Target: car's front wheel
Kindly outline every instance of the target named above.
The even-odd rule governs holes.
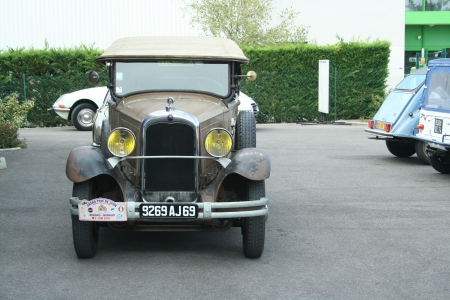
[[[266,221],[265,216],[259,216],[253,217],[243,218],[242,226],[243,242],[243,251],[245,256],[249,258],[259,258],[262,254],[264,250],[265,236],[265,223]],[[258,181],[246,180],[246,199],[243,200],[258,200],[262,197],[265,197],[265,184],[264,180]]]
[[[415,143],[402,142],[396,141],[386,140],[386,146],[389,151],[389,152],[395,156],[403,158],[409,157],[416,153],[415,147]]]
[[[73,109],[71,120],[72,119],[73,124],[78,130],[83,131],[87,131],[92,130],[93,120],[97,109],[93,104],[87,103],[83,103],[78,105]]]
[[[80,258],[90,258],[94,257],[97,251],[98,246],[99,234],[99,227],[97,222],[84,221],[80,221],[78,216],[72,215],[72,227],[74,247],[77,255]],[[73,188],[73,196],[77,197],[81,200],[92,200],[95,196],[94,187],[94,183],[92,179],[87,181],[79,183],[74,183]]]

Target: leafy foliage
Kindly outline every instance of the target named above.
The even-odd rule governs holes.
[[[43,49],[9,49],[6,51],[0,51],[0,97],[4,97],[12,93],[16,93],[18,98],[24,101],[31,98],[36,99],[36,105],[33,107],[28,115],[28,120],[31,126],[52,126],[69,125],[70,123],[56,116],[51,115],[47,111],[58,98],[63,94],[96,86],[88,80],[88,75],[90,71],[97,70],[102,75],[100,84],[106,85],[108,80],[106,74],[106,68],[102,65],[96,63],[94,58],[100,55],[103,51],[82,45],[82,46],[70,49],[64,48],[51,48],[47,47]]]
[[[318,60],[326,59],[330,60],[330,112],[327,116],[328,120],[341,119],[357,119],[369,117],[375,114],[385,97],[385,81],[388,75],[389,43],[384,41],[366,42],[357,41],[345,42],[340,38],[338,44],[322,46],[299,43],[287,43],[263,46],[242,46],[244,52],[251,62],[242,68],[244,75],[249,69],[258,72],[258,80],[251,82],[243,79],[241,89],[256,100],[261,112],[258,116],[258,122],[296,122],[303,118],[310,120],[321,118],[318,109]],[[29,126],[55,126],[68,125],[68,122],[47,112],[57,98],[63,94],[95,86],[88,79],[88,75],[91,70],[97,70],[101,75],[99,85],[106,85],[108,81],[106,67],[96,64],[94,58],[102,52],[84,46],[73,49],[57,49],[29,50],[19,49],[0,52],[0,99],[15,93],[15,97],[20,101],[35,99],[35,104],[28,113],[27,120]],[[336,114],[333,108],[336,101]]]
[[[362,42],[348,42],[341,41],[337,44],[325,46],[299,44],[285,44],[280,46],[256,47],[243,47],[244,52],[250,59],[249,65],[245,66],[243,71],[253,70],[258,73],[258,79],[253,82],[242,80],[242,90],[252,97],[258,104],[261,112],[258,117],[258,122],[296,122],[304,118],[310,120],[321,118],[318,111],[318,61],[327,58],[330,62],[330,112],[327,116],[328,120],[341,119],[359,119],[374,115],[384,99],[386,86],[385,81],[388,75],[389,43],[382,41],[376,41],[372,43]],[[336,101],[336,114],[333,110]]]
[[[278,18],[280,24],[271,27],[272,19],[274,12],[273,0],[189,0],[183,9],[185,13],[191,15],[191,26],[198,27],[208,36],[223,37],[231,39],[242,45],[265,45],[283,42],[306,42],[308,32],[308,28],[304,26],[298,26],[294,23],[300,13],[290,8],[283,9]]]
[[[6,97],[0,101],[0,124],[7,125],[10,127],[18,128],[22,126],[24,122],[28,112],[34,105],[34,101],[27,101],[22,104],[18,102],[17,96],[13,94],[12,96]]]
[[[27,101],[21,104],[17,101],[17,96],[13,94],[10,96],[0,100],[0,148],[26,147],[25,140],[19,140],[18,136],[19,136],[18,130],[23,124],[26,118],[28,111],[34,106],[34,101]]]
[[[4,51],[0,51],[0,80],[9,77],[13,80],[22,80],[22,74],[27,74],[35,76],[43,76],[78,75],[88,73],[99,66],[93,60],[103,52],[101,51],[84,45],[74,48],[51,48],[47,47],[43,49],[30,49],[20,48],[14,49],[10,48]]]
[[[18,147],[22,148],[26,148],[26,142],[25,138],[23,139],[19,139],[19,133],[17,128],[12,128],[8,126],[0,124],[0,149],[10,148],[14,148]]]

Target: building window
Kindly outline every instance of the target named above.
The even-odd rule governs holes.
[[[405,10],[408,11],[422,11],[422,0],[405,0]],[[446,1],[448,0],[444,0]]]
[[[428,11],[450,11],[450,0],[426,0],[425,3],[425,10]]]

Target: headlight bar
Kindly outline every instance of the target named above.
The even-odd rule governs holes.
[[[119,163],[122,161],[129,159],[165,159],[169,158],[184,159],[210,159],[214,160],[219,163],[225,168],[226,168],[231,161],[229,158],[223,157],[218,158],[214,157],[204,156],[128,156],[126,157],[112,157],[108,159],[107,160],[112,169],[113,168]]]

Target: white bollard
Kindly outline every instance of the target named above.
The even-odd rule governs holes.
[[[6,161],[4,157],[0,157],[0,169],[6,169]]]

